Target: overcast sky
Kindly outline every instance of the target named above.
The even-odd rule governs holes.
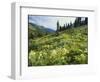
[[[29,23],[34,23],[39,25],[44,26],[47,28],[52,28],[50,29],[56,30],[57,26],[57,21],[59,21],[60,25],[63,26],[64,24],[72,22],[73,23],[74,22],[76,17],[60,17],[56,16],[58,17],[54,16],[36,16],[32,15],[34,16],[30,15],[29,18]]]

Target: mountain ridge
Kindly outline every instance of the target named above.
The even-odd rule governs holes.
[[[29,23],[29,26],[31,24],[33,27],[39,30],[43,30],[49,32],[54,32],[55,30],[48,28],[47,28],[44,26],[43,26],[33,23]]]

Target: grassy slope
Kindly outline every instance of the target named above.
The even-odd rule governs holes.
[[[87,53],[87,28],[88,30],[87,26],[82,26],[80,27],[74,28],[66,30],[61,32],[60,31],[58,35],[57,36],[54,32],[54,34],[50,34],[42,37],[40,39],[40,37],[36,39],[31,39],[29,42],[29,46],[31,49],[29,53],[29,66],[36,66],[40,65],[38,66],[45,65],[58,65],[65,64],[63,65],[68,64],[84,64],[88,63],[87,60],[87,56],[88,58]]]

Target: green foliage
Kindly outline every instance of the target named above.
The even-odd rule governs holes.
[[[45,35],[52,33],[48,31],[47,30],[45,27],[41,26],[31,23],[29,23],[28,26],[28,39],[36,39],[37,37],[41,37]]]
[[[79,64],[87,64],[88,62],[88,53],[87,49],[88,45],[87,47],[88,38],[87,34],[88,30],[87,26],[80,26],[80,27],[68,29],[63,31],[59,32],[59,35],[57,35],[54,33],[49,34],[41,36],[38,37],[38,36],[34,39],[35,38],[31,38],[29,39],[29,43],[28,50],[29,48],[28,61],[28,65],[31,66],[38,66],[55,65],[62,65]],[[32,33],[34,33],[33,31]]]

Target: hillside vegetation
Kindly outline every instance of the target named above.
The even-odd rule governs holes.
[[[28,66],[39,66],[56,65],[62,65],[79,64],[87,64],[88,62],[88,49],[87,51],[88,46],[87,41],[88,43],[88,29],[87,25],[80,26],[76,28],[72,28],[58,32],[57,33],[52,31],[53,32],[49,31],[48,32],[43,30],[38,29],[36,29],[40,27],[30,24],[29,23],[29,27],[28,31],[29,29],[28,35],[29,39],[28,48]],[[44,29],[43,27],[42,29]]]

